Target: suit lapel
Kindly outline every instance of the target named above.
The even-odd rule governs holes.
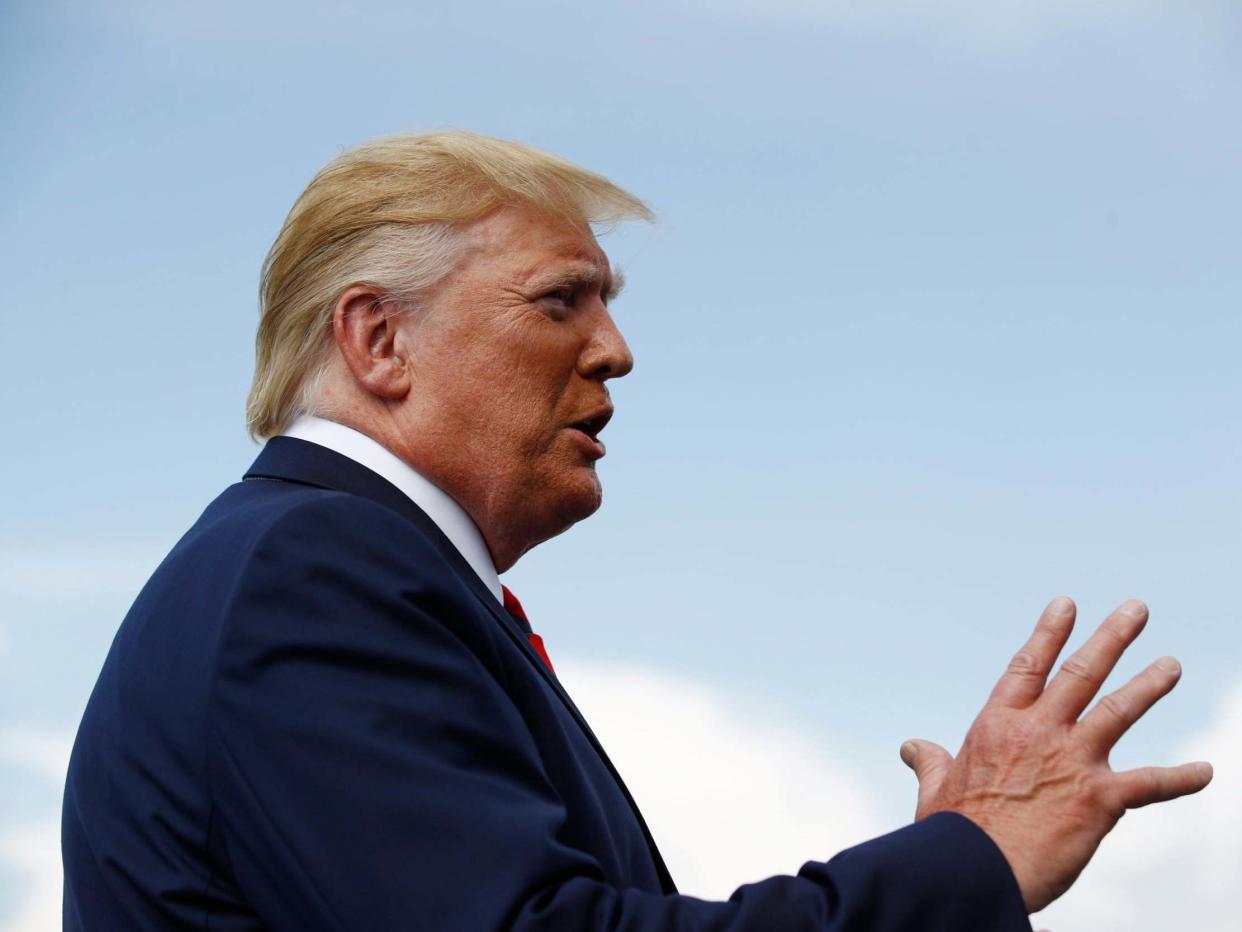
[[[377,502],[401,514],[421,529],[441,550],[459,576],[464,579],[484,609],[488,611],[567,708],[616,782],[640,824],[666,895],[678,892],[641,813],[627,787],[583,716],[556,677],[533,648],[521,623],[507,612],[439,527],[410,498],[381,476],[344,455],[310,442],[290,437],[276,437],[268,440],[244,479],[277,479],[360,495]]]
[[[499,605],[494,597],[481,583],[471,587],[479,599],[498,621],[527,657],[530,662],[566,706],[621,790],[641,828],[657,870],[665,894],[677,893],[677,889],[665,864],[642,814],[622,778],[586,721],[555,675],[530,644],[526,631],[519,628],[520,622]]]

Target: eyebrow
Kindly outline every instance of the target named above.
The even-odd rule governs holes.
[[[617,298],[624,288],[626,281],[624,272],[621,267],[614,264],[611,268],[611,276],[610,285],[602,297],[605,304],[609,303]]]
[[[604,302],[605,304],[615,301],[616,297],[625,289],[625,272],[621,271],[621,266],[612,266],[612,276],[606,291],[604,293]]]
[[[588,263],[576,263],[557,270],[539,279],[539,288],[572,288],[576,290],[599,285],[601,281],[601,271],[595,266]],[[612,265],[610,272],[610,277],[607,288],[603,290],[601,297],[606,305],[619,295],[625,284],[624,274],[620,266]]]

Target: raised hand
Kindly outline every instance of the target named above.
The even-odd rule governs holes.
[[[901,758],[914,770],[919,782],[916,819],[941,811],[955,811],[969,818],[992,837],[1012,867],[1029,913],[1042,909],[1068,889],[1126,810],[1199,792],[1211,781],[1212,767],[1205,762],[1113,772],[1108,763],[1109,751],[1125,731],[1175,686],[1182,670],[1174,657],[1161,658],[1081,716],[1120,657],[1147,623],[1146,605],[1131,599],[1115,610],[1049,682],[1046,678],[1072,631],[1076,609],[1071,599],[1058,597],[1045,609],[1029,641],[1013,658],[966,737],[956,759],[931,741],[913,740],[902,745]]]

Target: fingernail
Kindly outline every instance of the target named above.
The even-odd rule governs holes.
[[[1120,606],[1119,610],[1124,613],[1133,617],[1140,617],[1147,612],[1147,608],[1144,603],[1136,599],[1129,599]]]
[[[1214,773],[1214,770],[1211,764],[1207,762],[1198,762],[1198,766],[1197,768],[1202,779],[1210,781]]]
[[[1049,605],[1048,609],[1050,613],[1061,615],[1069,614],[1073,607],[1072,601],[1068,597],[1061,596],[1054,599]]]
[[[917,754],[917,746],[912,742],[908,741],[903,743],[900,749],[900,758],[908,765],[912,764]]]
[[[1157,667],[1170,674],[1179,674],[1181,671],[1181,666],[1178,660],[1170,655],[1159,659],[1155,662]]]

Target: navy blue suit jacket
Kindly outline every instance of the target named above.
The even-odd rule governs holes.
[[[70,764],[63,809],[64,925],[71,930],[207,929],[220,930],[607,930],[705,932],[804,930],[1027,932],[1030,928],[1015,881],[1001,853],[979,828],[956,814],[937,815],[787,875],[743,886],[725,903],[679,895],[635,803],[577,708],[528,643],[523,623],[506,613],[432,521],[393,485],[350,459],[305,441],[279,437],[269,442],[245,478],[218,497],[157,569],[121,625],[83,717]]]

